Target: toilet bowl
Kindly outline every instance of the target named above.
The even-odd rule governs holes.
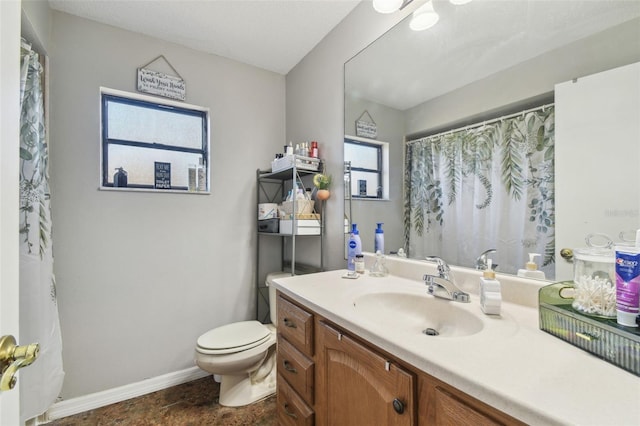
[[[203,370],[220,377],[220,388],[219,403],[224,406],[235,407],[247,405],[269,396],[276,392],[276,370],[275,366],[276,354],[275,350],[277,317],[276,312],[276,291],[272,283],[273,279],[291,275],[287,273],[270,273],[266,280],[266,284],[269,288],[269,301],[271,324],[263,324],[257,321],[245,321],[228,324],[211,330],[198,337],[195,352],[195,363]]]

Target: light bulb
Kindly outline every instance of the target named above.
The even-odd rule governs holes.
[[[420,31],[425,30],[433,26],[437,23],[439,19],[439,15],[435,11],[433,7],[432,1],[429,1],[417,9],[413,12],[413,16],[410,22],[410,28],[415,31]]]
[[[377,12],[385,14],[392,13],[398,10],[402,4],[404,0],[373,0],[373,7]]]

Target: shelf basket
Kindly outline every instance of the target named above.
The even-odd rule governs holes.
[[[296,214],[308,214],[313,212],[314,206],[314,200],[309,200],[303,199],[305,200],[296,200]],[[293,201],[286,201],[282,203],[282,209],[286,215],[291,215],[293,212]]]

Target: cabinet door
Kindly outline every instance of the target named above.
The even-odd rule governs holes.
[[[500,423],[481,412],[468,405],[462,400],[457,398],[442,387],[435,387],[435,420],[434,424],[438,426],[460,426],[464,425],[475,426],[490,426],[499,425]]]
[[[319,425],[348,425],[352,426],[365,425],[415,425],[414,376],[394,363],[389,363],[386,358],[323,322],[318,320],[316,331],[317,342],[316,361],[317,377],[316,418]]]
[[[595,230],[615,238],[622,230],[637,229],[640,193],[635,185],[629,186],[629,182],[637,182],[637,171],[640,154],[640,126],[637,121],[640,114],[640,63],[635,63],[556,85],[555,90],[555,232],[556,248],[575,247],[584,241],[584,236]],[[556,264],[556,277],[572,277],[573,264],[559,260]],[[598,171],[606,170],[604,176]]]
[[[418,398],[420,402],[418,410],[418,421],[420,426],[497,426],[502,425],[521,426],[525,424],[498,410],[427,374],[420,374],[418,378]]]

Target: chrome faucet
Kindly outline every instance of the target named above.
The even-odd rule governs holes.
[[[489,249],[485,251],[476,259],[475,268],[478,270],[486,270],[488,267],[488,254],[496,252],[496,249]]]
[[[438,276],[427,274],[423,275],[423,279],[428,288],[428,293],[436,297],[442,298],[458,302],[466,303],[470,302],[469,294],[462,291],[455,285],[451,276],[450,275],[450,268],[444,260],[436,256],[428,256],[425,260],[437,262]]]
[[[450,268],[448,264],[441,258],[437,256],[427,256],[425,259],[428,261],[436,262],[437,264],[437,268],[439,275],[439,277],[445,280],[450,280],[450,275],[449,277],[450,269]]]

